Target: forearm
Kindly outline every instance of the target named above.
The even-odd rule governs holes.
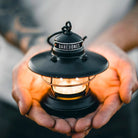
[[[24,7],[21,1],[22,0],[15,1],[17,0],[11,0],[11,2],[10,2],[6,0],[2,0],[0,3],[0,31],[3,36],[11,43],[15,45],[21,49],[22,51],[26,52],[32,45],[36,45],[36,43],[40,43],[40,46],[45,40],[45,32],[41,30],[39,26],[35,20],[34,20],[33,16],[29,10]]]
[[[125,51],[128,51],[132,49],[133,48],[138,46],[138,2],[137,4],[131,12],[130,10],[130,13],[123,19],[118,23],[109,28],[108,30],[103,33],[102,34],[93,44],[93,45],[96,44],[101,44],[110,42],[108,43],[114,43],[118,46]]]

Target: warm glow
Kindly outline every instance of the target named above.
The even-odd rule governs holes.
[[[53,86],[53,90],[57,93],[64,94],[74,94],[84,91],[86,89],[86,85],[81,85],[79,86],[67,87],[63,87]],[[65,84],[65,83],[64,82],[64,84]]]
[[[44,82],[46,82],[51,85],[51,87],[54,93],[62,94],[67,95],[71,94],[75,94],[85,91],[89,90],[87,89],[88,87],[89,81],[93,79],[95,77],[93,76],[92,76],[88,78],[89,77],[79,78],[78,77],[71,79],[73,78],[52,78],[43,76],[42,78],[46,81]]]
[[[53,78],[53,79],[52,83],[55,84],[62,86],[63,87],[53,86],[53,88],[54,92],[62,94],[74,94],[82,92],[86,89],[87,84],[81,84],[81,83],[89,81],[88,80],[88,78],[82,78],[84,79],[80,78],[82,79],[77,78],[73,79],[67,79],[59,78],[61,79],[57,78]],[[74,86],[74,85],[78,85],[79,86]]]

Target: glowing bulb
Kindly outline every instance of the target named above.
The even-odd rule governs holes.
[[[90,81],[96,76],[92,76],[88,78],[89,77],[77,78],[79,77],[73,78],[53,78],[42,76],[43,80],[49,84],[51,85],[52,91],[54,93],[60,94],[67,95],[77,94],[85,91],[85,93],[87,93],[89,88],[89,81]]]
[[[60,81],[63,81],[63,78],[60,78]]]
[[[81,79],[77,78],[73,79],[63,79],[62,77],[62,82],[60,77],[60,79],[56,78],[53,78],[53,79],[52,83],[55,84],[59,85],[57,86],[53,86],[54,93],[55,92],[61,94],[75,94],[85,91],[85,90],[87,86],[87,84],[80,84],[83,83],[85,80],[87,83],[86,78]]]
[[[79,80],[79,78],[76,78],[76,80]]]

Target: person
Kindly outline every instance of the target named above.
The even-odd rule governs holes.
[[[64,119],[49,115],[44,110],[40,105],[40,102],[46,92],[47,86],[40,76],[30,71],[27,66],[29,60],[32,56],[36,54],[50,49],[45,42],[47,35],[46,31],[40,28],[39,24],[34,20],[37,18],[32,16],[32,11],[24,7],[27,6],[21,2],[23,1],[16,1],[16,5],[13,1],[8,1],[4,0],[0,2],[1,7],[0,22],[0,30],[2,35],[11,43],[15,45],[23,51],[25,55],[21,61],[14,67],[13,72],[13,86],[12,95],[16,102],[19,108],[21,114],[24,115],[34,121],[38,124],[51,130],[54,131],[65,134],[70,135],[74,138],[77,137],[81,138],[86,136],[92,128],[99,128],[105,125],[111,118],[121,107],[124,104],[128,104],[131,100],[132,95],[138,88],[138,84],[135,65],[128,57],[126,52],[138,46],[138,27],[138,17],[137,19],[138,11],[138,3],[132,8],[126,16],[122,17],[120,15],[121,21],[118,17],[117,21],[119,21],[113,25],[111,24],[107,26],[105,31],[101,30],[98,31],[102,34],[94,40],[94,35],[93,36],[94,41],[90,41],[88,49],[92,51],[96,52],[106,57],[109,61],[109,68],[104,72],[98,75],[93,81],[90,85],[90,87],[93,92],[97,97],[101,103],[97,110],[89,114],[82,118],[77,119],[73,118],[68,118]],[[52,23],[54,26],[53,30],[56,29],[58,23],[55,23],[55,21],[51,21],[50,17],[49,17],[46,25],[49,24],[48,28],[52,27]],[[80,18],[76,19],[81,21],[87,14],[84,13]],[[53,15],[52,20],[55,16],[53,14],[54,12],[59,15],[64,11],[58,12],[54,11],[51,15]],[[88,32],[93,31],[94,34],[98,34],[98,32],[89,29],[88,27]],[[63,2],[62,0],[63,5],[66,4],[70,8],[68,2]],[[66,14],[71,18],[72,14],[68,14],[66,12],[61,14]],[[84,6],[92,6],[88,2],[84,1],[89,4]],[[86,20],[85,23],[90,25],[90,23]],[[47,8],[51,6],[49,1]],[[69,17],[61,16],[65,19]],[[42,27],[45,22],[41,23]],[[84,12],[90,12],[89,10]],[[124,13],[128,13],[125,10]],[[81,24],[80,22],[77,24]],[[78,15],[77,13],[74,14]]]

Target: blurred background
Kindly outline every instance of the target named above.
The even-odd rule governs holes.
[[[4,1],[4,5],[13,4],[15,8],[19,8],[18,7],[19,2],[25,7],[30,10],[34,17],[36,21],[43,29],[48,35],[53,33],[59,30],[63,26],[66,21],[70,20],[73,25],[73,31],[76,32],[82,36],[87,35],[88,39],[85,45],[87,46],[102,32],[108,27],[112,25],[121,19],[134,5],[135,1],[131,0],[126,0],[125,2],[120,0],[102,0],[104,1],[96,0],[79,0],[74,1],[60,0],[24,0],[25,1],[20,0],[17,2],[16,0],[0,0],[0,5]],[[18,49],[12,45],[7,42],[1,35],[0,38],[0,138],[40,138],[44,137],[49,138],[66,138],[67,136],[53,132],[45,128],[39,126],[32,121],[20,115],[19,111],[16,104],[12,98],[11,94],[12,88],[12,70],[15,65],[21,60],[24,54]],[[131,103],[122,107],[113,117],[106,126],[98,130],[92,129],[87,138],[138,138],[138,104],[138,96],[135,94]],[[129,57],[135,62],[137,70],[138,72],[138,48],[128,53]]]

